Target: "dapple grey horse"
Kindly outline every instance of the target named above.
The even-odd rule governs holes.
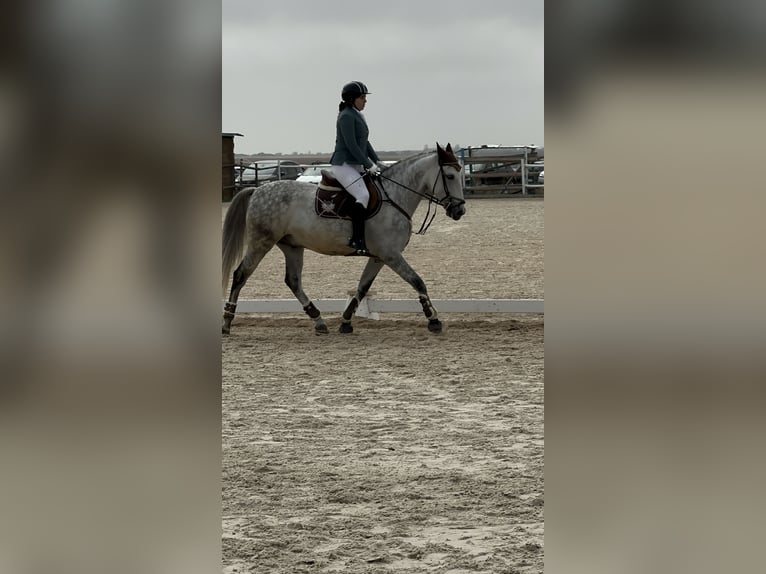
[[[226,213],[223,228],[222,270],[224,295],[232,268],[239,264],[233,274],[230,295],[224,309],[222,333],[229,334],[240,291],[263,258],[275,245],[283,252],[286,264],[285,282],[314,323],[316,334],[328,333],[328,328],[319,311],[303,290],[301,278],[305,248],[324,255],[343,256],[355,254],[348,245],[351,229],[351,220],[320,217],[315,208],[316,185],[292,181],[277,181],[255,188],[245,188],[235,195]],[[444,149],[437,143],[436,151],[420,153],[398,162],[383,170],[377,180],[382,203],[377,213],[366,221],[365,234],[369,257],[358,284],[357,291],[343,312],[340,333],[353,332],[351,321],[360,301],[364,298],[381,269],[386,264],[416,290],[431,332],[441,332],[442,325],[430,300],[425,283],[401,255],[412,234],[412,217],[421,200],[441,205],[451,219],[458,220],[466,213],[460,174],[462,168],[449,143]]]

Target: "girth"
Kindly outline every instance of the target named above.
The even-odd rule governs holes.
[[[328,170],[321,170],[322,179],[318,185],[315,198],[315,210],[320,217],[345,219],[351,219],[350,208],[356,200]],[[381,204],[380,193],[375,183],[369,175],[365,174],[363,178],[370,196],[366,213],[367,220],[380,210]]]

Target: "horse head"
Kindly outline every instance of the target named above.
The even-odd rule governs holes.
[[[453,151],[450,143],[447,144],[446,148],[442,148],[437,141],[437,154],[439,170],[439,175],[441,180],[443,195],[440,199],[439,203],[444,206],[448,216],[455,220],[459,220],[465,213],[465,200],[463,194],[462,181],[460,177],[460,173],[462,166]]]

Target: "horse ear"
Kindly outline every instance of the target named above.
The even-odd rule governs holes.
[[[453,151],[451,145],[452,144],[448,142],[446,149],[447,152],[451,152]]]
[[[437,140],[436,144],[437,150],[443,151],[443,149],[439,144]]]

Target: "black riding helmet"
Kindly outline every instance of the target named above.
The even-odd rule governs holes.
[[[343,101],[346,102],[352,101],[359,97],[370,93],[364,83],[357,81],[352,81],[343,86],[341,96]]]

